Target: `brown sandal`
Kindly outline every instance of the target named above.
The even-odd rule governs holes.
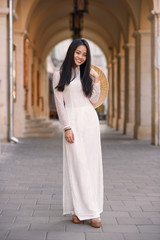
[[[92,227],[99,228],[101,227],[101,219],[99,218],[93,218],[95,219],[91,219],[90,222]]]
[[[72,215],[72,219],[73,223],[78,224],[78,223],[82,223],[84,221],[79,220],[79,219],[76,215]]]

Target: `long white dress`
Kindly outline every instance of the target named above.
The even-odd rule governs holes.
[[[76,69],[76,78],[61,92],[56,89],[55,88],[59,82],[60,76],[60,72],[58,71],[53,74],[53,86],[56,106],[60,122],[65,129],[66,125],[71,127],[75,137],[74,143],[68,143],[65,139],[63,133],[63,214],[76,214],[80,220],[91,219],[99,216],[103,209],[103,175],[102,160],[100,134],[99,122],[97,114],[91,102],[96,103],[99,97],[100,91],[100,82],[94,83],[92,96],[88,98],[84,95],[80,78],[80,70],[78,66]]]

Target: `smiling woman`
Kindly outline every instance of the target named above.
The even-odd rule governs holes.
[[[92,104],[97,102],[100,94],[100,86],[99,77],[95,70],[91,69],[90,49],[86,40],[82,39],[76,39],[70,45],[63,63],[59,71],[54,73],[53,82],[55,96],[55,100],[58,113],[59,119],[64,129],[63,142],[63,214],[72,214],[73,222],[75,223],[79,223],[90,218],[92,227],[100,227],[101,223],[100,214],[103,210],[103,177],[102,162],[99,123],[98,116]],[[91,75],[96,80],[92,81]]]

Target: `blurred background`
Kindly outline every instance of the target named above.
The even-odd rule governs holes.
[[[150,139],[151,143],[156,145],[160,145],[160,0],[44,0],[0,0],[0,101],[0,141],[16,141],[16,138],[31,136],[52,136],[54,121],[57,117],[52,86],[52,80],[53,72],[60,67],[65,55],[67,49],[72,39],[82,37],[88,40],[91,48],[92,60],[92,64],[101,67],[107,76],[110,88],[108,97],[102,106],[97,109],[99,117],[106,124],[123,133],[131,136],[136,139]]]

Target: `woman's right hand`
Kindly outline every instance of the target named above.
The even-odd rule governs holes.
[[[65,131],[65,138],[67,142],[72,143],[74,143],[74,134],[72,130],[72,129]],[[66,130],[68,128],[64,129]]]

